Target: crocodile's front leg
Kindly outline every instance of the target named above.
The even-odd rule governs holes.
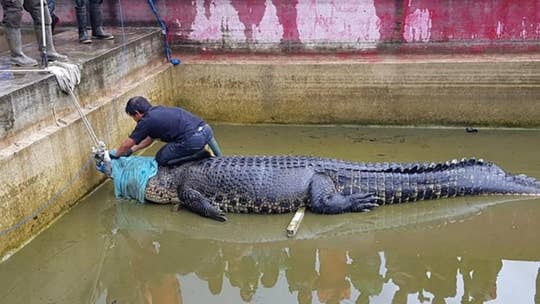
[[[374,208],[380,206],[377,204],[379,198],[370,193],[361,193],[345,196],[336,191],[335,185],[331,178],[323,174],[315,174],[312,178],[309,191],[311,203],[311,210],[316,213],[334,214],[346,212],[361,212],[369,211]]]
[[[211,204],[210,201],[199,192],[191,188],[183,189],[183,187],[178,187],[177,192],[178,192],[178,196],[182,202],[182,205],[191,211],[200,215],[206,217],[222,222],[227,220],[224,214],[216,207]]]

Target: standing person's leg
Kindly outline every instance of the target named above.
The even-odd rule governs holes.
[[[22,50],[22,36],[20,27],[23,7],[23,0],[0,0],[4,14],[3,19],[3,26],[5,34],[11,53],[11,59],[10,57],[11,64],[28,67],[29,66],[37,66],[37,61],[25,55]]]
[[[79,42],[84,44],[88,44],[92,42],[87,32],[87,24],[88,20],[87,15],[87,0],[74,0],[78,29],[79,38]]]
[[[103,17],[101,7],[103,0],[89,0],[89,4],[90,18],[92,30],[92,38],[97,39],[106,40],[110,40],[114,38],[114,36],[103,31]]]
[[[47,0],[47,4],[48,8],[51,18],[52,22],[51,23],[52,32],[54,33],[56,27],[59,22],[59,18],[55,15],[55,0]]]
[[[41,5],[40,1],[44,0],[24,0],[24,9],[29,12],[32,17],[34,23],[34,27],[40,51],[42,50],[43,44],[42,26],[41,13]],[[55,49],[52,37],[51,18],[47,7],[45,4],[44,8],[45,40],[48,59],[49,61],[66,60],[67,56],[59,54]]]

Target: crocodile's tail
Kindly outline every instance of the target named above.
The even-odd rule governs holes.
[[[482,160],[477,161],[475,159],[462,161],[463,166],[458,166],[453,174],[456,182],[457,190],[457,196],[470,195],[482,195],[490,194],[513,195],[521,195],[540,196],[540,182],[534,178],[522,174],[516,175],[508,173],[495,164],[490,162],[485,162]]]
[[[498,187],[494,187],[490,193],[497,194],[506,194],[540,196],[540,182],[534,178],[521,174],[517,175],[507,174],[504,178],[503,183]],[[497,186],[497,184],[494,185]]]
[[[362,193],[367,192],[372,193],[381,199],[381,203],[388,204],[422,200],[461,196],[499,194],[506,195],[521,195],[540,196],[540,182],[534,178],[523,175],[515,175],[509,174],[493,163],[474,159],[463,159],[459,161],[455,160],[444,163],[432,164],[422,163],[380,164],[362,164],[340,163],[334,168],[327,169],[327,174],[334,174],[338,183],[344,194]]]

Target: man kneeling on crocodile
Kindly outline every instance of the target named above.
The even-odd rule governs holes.
[[[128,156],[135,152],[148,146],[157,138],[167,143],[157,153],[155,158],[159,166],[173,166],[191,160],[201,159],[210,155],[204,148],[207,143],[215,156],[220,156],[221,152],[214,138],[212,128],[200,118],[185,110],[177,107],[152,106],[146,98],[139,96],[135,96],[128,100],[125,111],[137,124],[135,128],[129,137],[125,139],[115,153],[111,153],[111,158],[117,158],[123,156]]]
[[[114,183],[116,197],[161,204],[178,204],[199,215],[220,221],[226,221],[225,212],[252,213],[279,213],[292,212],[304,206],[316,213],[327,214],[369,211],[381,205],[460,196],[497,194],[535,196],[540,196],[540,181],[524,175],[509,174],[493,163],[475,158],[449,161],[442,163],[364,163],[305,156],[219,156],[219,149],[213,149],[219,157],[209,157],[203,148],[208,142],[212,147],[213,137],[211,129],[199,118],[179,108],[153,107],[144,97],[132,97],[126,107],[126,112],[138,123],[131,136],[124,141],[111,161],[104,145],[94,150],[98,170],[110,176]],[[149,145],[156,137],[169,143],[158,151],[155,161],[152,157],[127,157],[118,158]]]

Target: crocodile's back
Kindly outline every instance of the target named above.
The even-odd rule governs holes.
[[[290,212],[307,203],[309,185],[314,171],[310,168],[315,158],[296,156],[228,156],[208,159],[189,169],[189,186],[201,193],[210,200],[212,204],[227,212],[284,213]]]

